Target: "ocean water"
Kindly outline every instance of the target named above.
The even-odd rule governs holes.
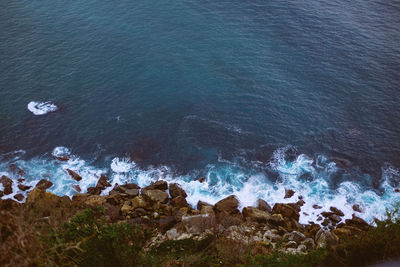
[[[242,206],[254,204],[258,197],[271,203],[296,201],[301,194],[306,202],[301,217],[302,222],[316,219],[317,213],[311,206],[318,203],[325,210],[334,205],[346,212],[346,218],[352,216],[352,204],[360,204],[364,212],[358,215],[370,221],[375,217],[380,217],[400,199],[400,193],[395,192],[400,182],[400,1],[396,0],[244,1],[158,1],[146,0],[109,2],[90,0],[64,1],[0,1],[0,175],[6,175],[16,180],[21,177],[10,170],[10,163],[24,170],[25,184],[35,185],[43,177],[55,183],[49,190],[60,195],[74,195],[72,185],[79,184],[83,191],[94,185],[101,174],[105,172],[113,183],[135,182],[142,186],[159,179],[177,182],[188,191],[188,200],[194,206],[200,199],[213,203],[230,194],[237,194]],[[66,172],[67,168],[77,171],[84,179],[77,184]],[[285,189],[294,189],[296,193],[291,199],[283,199]],[[61,163],[54,156],[67,154],[70,160]],[[206,177],[204,184],[197,181],[198,177]],[[14,194],[19,192],[15,181]]]

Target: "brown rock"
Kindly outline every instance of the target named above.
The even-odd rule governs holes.
[[[83,180],[82,179],[82,177],[80,175],[73,171],[69,169],[66,169],[68,173],[71,177],[77,181]]]
[[[140,187],[134,183],[131,183],[127,184],[120,186],[121,188],[128,189],[140,189]]]
[[[318,248],[325,248],[330,247],[337,244],[338,242],[338,237],[332,232],[331,232],[321,229],[316,234],[315,239],[317,247]]]
[[[293,231],[291,232],[286,234],[282,237],[285,238],[285,239],[290,241],[294,241],[298,244],[306,239],[306,236],[302,233],[297,231]]]
[[[270,205],[265,201],[261,199],[258,199],[257,202],[257,208],[263,211],[265,211],[271,213],[272,211],[272,209]]]
[[[175,207],[181,208],[183,207],[187,207],[189,206],[185,198],[181,196],[180,196],[173,198],[171,201],[171,205]]]
[[[330,220],[326,218],[321,224],[323,226],[328,226],[330,222]]]
[[[144,197],[148,200],[152,202],[155,202],[166,203],[168,199],[168,195],[166,192],[156,189],[154,190],[143,190],[142,195]]]
[[[104,206],[104,212],[105,216],[108,216],[112,222],[115,222],[119,220],[120,219],[119,210],[118,208],[108,203],[104,203],[103,208]]]
[[[0,200],[4,195],[3,191],[0,191]]]
[[[368,230],[370,227],[370,225],[362,219],[361,218],[356,216],[353,213],[352,219],[346,219],[345,221],[346,225],[351,226],[358,228],[362,230]]]
[[[236,213],[239,205],[239,200],[238,202],[237,198],[233,195],[221,200],[215,204],[215,210],[219,212],[223,212],[222,211],[229,213]]]
[[[326,218],[327,217],[328,217],[334,214],[333,212],[329,212],[325,211],[326,212],[321,212],[321,215]]]
[[[260,223],[266,223],[270,216],[270,213],[258,209],[253,207],[244,207],[242,213],[245,218],[248,218],[254,221],[256,221]]]
[[[84,203],[88,206],[92,207],[96,207],[103,206],[104,203],[106,203],[106,197],[97,195],[90,195],[85,199]]]
[[[168,183],[166,181],[160,180],[144,188],[144,190],[159,190],[164,191],[168,189]]]
[[[145,201],[145,200],[142,196],[138,196],[133,199],[132,198],[131,204],[134,210],[135,209],[139,208],[148,209],[150,207],[149,203]]]
[[[285,198],[284,196],[285,200],[287,198],[291,198],[295,193],[296,192],[291,189],[285,189]]]
[[[172,216],[161,217],[158,223],[159,230],[163,233],[164,233],[171,228],[176,224],[176,221],[174,217]]]
[[[18,200],[18,201],[22,201],[24,198],[24,196],[23,195],[19,193],[19,194],[14,195],[14,198]]]
[[[316,204],[314,204],[313,207],[315,209],[322,209],[322,206],[320,206]]]
[[[187,216],[183,216],[182,219],[182,223],[185,228],[186,232],[189,233],[198,234],[203,232],[208,229],[210,229],[216,226],[216,221],[214,216],[207,214],[200,214],[202,215]]]
[[[340,216],[336,214],[332,214],[334,215],[329,216],[329,219],[332,221],[336,223],[339,223],[341,220]]]
[[[299,219],[299,215],[300,217],[298,210],[295,209],[295,208],[288,204],[281,203],[277,203],[276,205],[275,203],[273,210],[271,211],[275,214],[282,214],[283,217],[292,218],[296,220],[297,222]]]
[[[100,188],[96,187],[90,187],[87,189],[87,193],[93,195],[100,195],[102,190]]]
[[[354,211],[361,213],[362,211],[360,205],[356,204],[355,203],[352,207]]]
[[[79,185],[73,185],[72,188],[79,193],[81,192],[81,189]]]
[[[196,180],[199,181],[201,183],[205,182],[206,181],[206,177],[201,177]]]
[[[173,183],[169,185],[169,192],[171,196],[171,198],[175,198],[179,196],[186,198],[187,196],[186,192],[177,184],[175,183]]]
[[[13,181],[8,177],[3,175],[0,179],[0,184],[1,182],[4,188],[3,192],[5,194],[3,195],[8,195],[12,193],[13,192],[12,187]]]
[[[209,214],[214,215],[214,213],[215,215],[214,210],[212,206],[203,205],[200,210],[200,213],[203,214]]]
[[[140,191],[139,189],[125,189],[124,193],[128,195],[129,198],[132,198],[138,196]]]
[[[13,172],[11,173],[16,174],[21,176],[25,175],[25,171],[24,171],[20,168],[14,164],[10,164],[9,167],[10,172]]]
[[[21,191],[25,191],[30,189],[32,187],[30,186],[19,184],[18,187]]]
[[[203,206],[211,206],[212,208],[212,205],[210,204],[199,200],[197,204],[197,209],[200,210],[201,210]]]
[[[272,225],[277,226],[283,226],[285,225],[285,221],[282,215],[280,214],[273,214],[268,218],[267,222]]]
[[[41,190],[45,190],[51,187],[52,185],[53,187],[53,183],[47,180],[43,179],[41,180],[36,184],[36,188],[40,189]]]
[[[339,216],[344,216],[344,213],[340,210],[335,207],[330,207],[330,210],[334,213]]]
[[[111,186],[111,185],[108,181],[107,175],[106,177],[104,174],[102,174],[98,181],[96,185],[96,187],[101,189],[102,190],[106,189],[106,188]]]

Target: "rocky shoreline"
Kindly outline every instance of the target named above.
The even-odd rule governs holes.
[[[37,220],[45,219],[49,221],[58,222],[77,212],[86,208],[94,209],[101,206],[104,211],[105,219],[109,223],[127,222],[132,225],[136,225],[151,232],[151,237],[144,246],[144,250],[149,250],[169,240],[182,240],[187,239],[202,240],[210,236],[216,236],[239,243],[243,245],[262,244],[265,248],[291,254],[306,254],[317,249],[334,247],[350,237],[358,237],[373,227],[354,214],[351,219],[342,220],[343,212],[335,207],[331,207],[329,212],[320,212],[321,225],[310,221],[307,225],[299,223],[300,211],[304,201],[301,196],[296,203],[277,203],[272,207],[266,202],[259,199],[255,207],[245,207],[240,212],[238,199],[233,195],[221,200],[214,205],[199,201],[196,208],[191,207],[186,200],[187,194],[179,185],[160,180],[144,188],[132,183],[113,187],[108,195],[100,195],[102,191],[111,186],[106,176],[102,175],[98,181],[96,186],[89,188],[87,193],[79,193],[70,198],[65,196],[60,197],[45,191],[53,184],[46,180],[42,180],[29,192],[25,203],[19,203],[11,199],[1,200],[2,213],[7,210],[12,213],[13,209],[23,209],[34,212]],[[0,180],[4,189],[0,194],[10,194],[12,180],[4,176]],[[22,190],[30,190],[28,186],[24,187],[22,179],[18,187]],[[79,179],[78,175],[71,171],[70,175],[75,179]],[[353,206],[355,213],[361,211],[359,207]],[[293,191],[287,190],[286,195],[293,195]],[[317,205],[313,206],[317,210],[323,208]],[[15,198],[20,201],[21,197],[16,195]]]

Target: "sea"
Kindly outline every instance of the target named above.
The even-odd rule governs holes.
[[[305,202],[301,212],[300,222],[316,221],[319,213],[334,206],[345,212],[344,220],[355,214],[369,222],[383,217],[400,202],[400,63],[400,0],[394,0],[228,0],[164,0],[107,1],[91,0],[21,0],[16,1],[0,1],[0,176],[5,175],[13,179],[13,193],[2,198],[12,198],[19,193],[27,194],[17,187],[19,179],[24,179],[23,184],[33,186],[41,179],[47,179],[55,184],[47,190],[61,196],[77,194],[75,184],[84,192],[96,183],[101,174],[106,174],[112,184],[136,183],[142,187],[160,179],[180,184],[188,193],[188,202],[195,207],[199,200],[214,203],[234,193],[240,201],[240,207],[254,205],[259,197],[270,204],[296,202],[301,197]],[[79,183],[69,176],[67,168],[76,172],[84,178]],[[285,198],[285,190],[295,190],[293,197]],[[352,207],[357,203],[363,212],[355,212]],[[313,209],[314,204],[320,205],[322,209]]]

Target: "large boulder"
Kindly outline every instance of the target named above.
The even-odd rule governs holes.
[[[261,223],[265,223],[269,219],[270,215],[268,212],[260,210],[256,208],[252,207],[245,207],[242,211],[242,213],[245,218],[249,218],[251,220],[256,221]]]
[[[108,181],[108,179],[106,175],[102,174],[98,181],[96,185],[96,188],[100,188],[102,190],[106,189],[106,188],[111,186],[111,185]]]
[[[200,200],[199,200],[197,204],[197,209],[200,210],[201,210],[203,206],[208,206],[213,207],[211,204],[204,202]]]
[[[285,238],[285,239],[290,241],[294,241],[298,244],[306,239],[306,236],[302,233],[297,231],[293,231],[289,233],[287,233],[282,237]]]
[[[229,214],[233,213],[237,213],[238,209],[239,203],[238,199],[233,195],[221,200],[215,204],[215,210],[219,212],[226,212]]]
[[[96,207],[103,206],[106,202],[106,197],[104,196],[94,195],[90,195],[85,199],[84,204],[86,204],[88,206],[96,208]]]
[[[41,190],[46,190],[52,186],[53,186],[53,183],[47,180],[43,179],[41,179],[36,185],[35,187]]]
[[[332,206],[331,208],[330,206],[330,210],[335,214],[339,216],[344,216],[344,214],[341,210],[337,208]]]
[[[18,188],[22,191],[25,191],[30,189],[32,187],[30,186],[19,184],[18,184]]]
[[[337,244],[339,240],[337,236],[332,232],[327,231],[323,229],[321,229],[316,233],[315,240],[317,248],[325,248],[333,246]]]
[[[282,214],[282,216],[288,218],[292,218],[296,220],[297,222],[299,219],[299,215],[300,217],[299,211],[292,206],[293,205],[281,203],[276,203],[273,208],[272,213],[277,214]]]
[[[184,207],[188,207],[189,205],[184,197],[180,196],[176,197],[171,200],[171,205],[175,207],[181,208]]]
[[[160,180],[159,180],[144,188],[144,190],[159,190],[164,191],[168,189],[168,183],[166,181]]]
[[[154,190],[143,190],[142,195],[148,200],[152,202],[155,202],[166,203],[168,199],[168,195],[166,192],[156,189]]]
[[[78,181],[82,180],[82,177],[77,173],[69,169],[66,169],[68,173],[74,180]]]
[[[133,199],[132,198],[131,205],[133,209],[141,208],[145,209],[149,209],[150,206],[148,202],[146,201],[145,200],[142,196],[138,196]]]
[[[257,202],[257,208],[263,211],[265,211],[271,213],[272,211],[272,209],[270,205],[265,201],[261,199],[258,199]]]
[[[176,224],[176,221],[174,217],[172,216],[161,217],[158,223],[159,230],[162,232],[165,232],[171,228]]]
[[[175,198],[179,196],[186,198],[187,196],[186,192],[177,184],[175,183],[173,183],[169,185],[169,192],[171,196],[171,198]]]
[[[3,191],[4,195],[8,195],[12,193],[13,192],[12,187],[13,181],[8,177],[3,175],[0,179],[0,183],[2,183],[4,189]]]
[[[355,227],[365,231],[369,229],[370,227],[370,225],[365,221],[359,217],[353,214],[352,219],[346,219],[345,221],[346,225]]]

